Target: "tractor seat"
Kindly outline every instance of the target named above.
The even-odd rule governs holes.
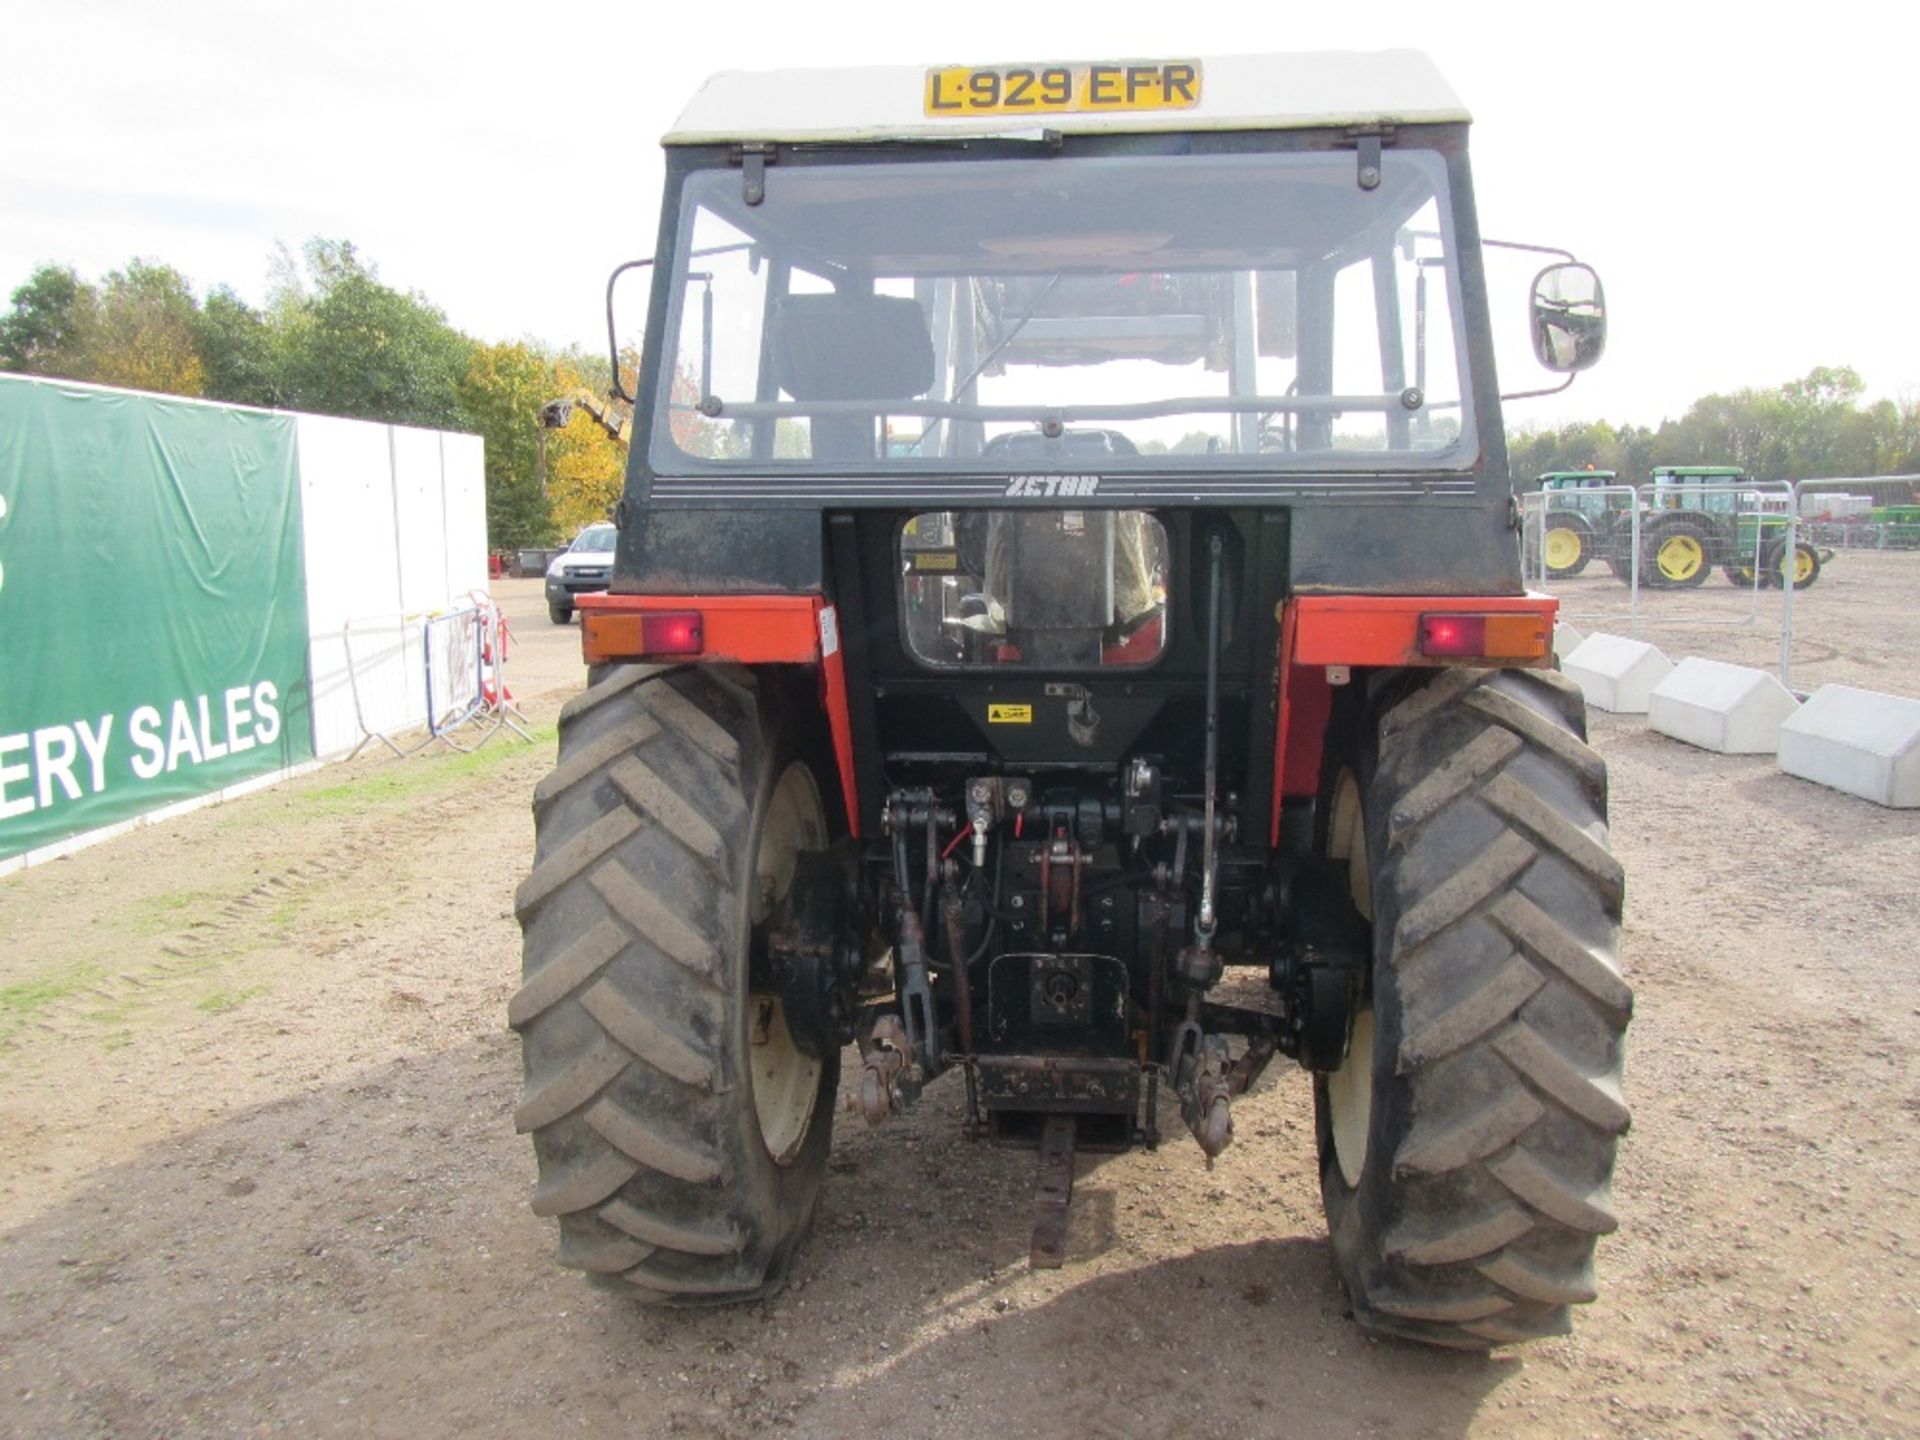
[[[775,302],[770,318],[770,348],[778,387],[798,401],[829,400],[904,400],[924,395],[934,382],[934,353],[926,319],[918,303],[909,298],[871,295],[790,295]],[[811,416],[810,433],[814,458],[871,460],[877,454],[875,416]]]

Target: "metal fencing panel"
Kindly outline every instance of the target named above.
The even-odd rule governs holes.
[[[1904,693],[1920,690],[1920,550],[1883,548],[1858,526],[1851,526],[1852,543],[1837,543],[1836,522],[1808,522],[1798,486],[1782,480],[1736,480],[1709,484],[1607,486],[1520,495],[1521,559],[1526,584],[1560,599],[1562,621],[1579,630],[1648,640],[1677,661],[1692,655],[1771,670],[1789,687],[1805,690],[1829,680]]]
[[[504,680],[508,636],[504,616],[490,598],[478,591],[462,604],[431,612],[350,622],[337,637],[343,662],[341,668],[358,737],[350,756],[377,742],[404,757],[439,743],[456,750],[471,750],[504,729],[529,738]]]

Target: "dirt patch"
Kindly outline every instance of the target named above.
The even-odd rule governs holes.
[[[1027,1270],[1030,1157],[962,1141],[956,1083],[936,1084],[911,1116],[875,1131],[842,1112],[819,1219],[787,1291],[769,1303],[718,1312],[646,1313],[550,1264],[551,1228],[527,1212],[533,1157],[511,1126],[520,1062],[503,1014],[519,968],[510,894],[531,860],[529,793],[551,759],[551,720],[577,668],[577,630],[549,627],[542,609],[524,617],[515,686],[544,738],[536,745],[354,764],[128,836],[0,885],[0,1433],[33,1435],[332,1434],[963,1435],[1892,1435],[1916,1433],[1920,991],[1913,960],[1920,815],[1880,810],[1779,774],[1766,761],[1710,756],[1651,735],[1638,721],[1596,716],[1595,738],[1611,763],[1616,844],[1630,875],[1626,956],[1639,996],[1627,1085],[1637,1113],[1616,1184],[1623,1229],[1600,1246],[1601,1295],[1573,1336],[1482,1359],[1367,1340],[1347,1320],[1321,1229],[1305,1077],[1282,1069],[1236,1112],[1240,1140],[1210,1172],[1190,1142],[1082,1164],[1065,1269]]]

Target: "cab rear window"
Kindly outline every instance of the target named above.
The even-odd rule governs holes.
[[[923,512],[904,523],[899,540],[899,591],[903,631],[909,651],[928,664],[1065,668],[1138,667],[1156,661],[1167,643],[1168,542],[1159,520],[1143,511],[1036,509]]]

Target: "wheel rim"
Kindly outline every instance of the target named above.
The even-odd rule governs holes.
[[[1343,1065],[1326,1077],[1333,1146],[1340,1171],[1349,1188],[1357,1186],[1366,1161],[1371,1118],[1374,1047],[1374,1017],[1370,1004],[1356,1012],[1349,1049]],[[1358,783],[1350,771],[1342,771],[1336,782],[1330,818],[1328,849],[1330,858],[1347,860],[1350,894],[1357,910],[1371,923],[1372,915],[1370,868]]]
[[[1796,585],[1804,585],[1811,577],[1813,570],[1813,554],[1804,548],[1796,548],[1794,578]]]
[[[804,1054],[794,1042],[778,994],[750,993],[747,1002],[748,1066],[758,1124],[765,1149],[777,1164],[789,1164],[802,1147],[811,1126],[823,1063]],[[810,769],[798,760],[786,766],[769,799],[755,862],[756,885],[752,920],[761,925],[791,887],[799,852],[826,844],[826,823],[818,788]]]
[[[1656,554],[1656,565],[1662,575],[1669,580],[1685,580],[1697,573],[1704,561],[1704,550],[1697,539],[1689,535],[1674,535],[1662,541]]]
[[[1578,561],[1581,551],[1580,536],[1570,528],[1561,527],[1549,531],[1546,536],[1544,550],[1546,562],[1551,569],[1562,570],[1570,567]]]

